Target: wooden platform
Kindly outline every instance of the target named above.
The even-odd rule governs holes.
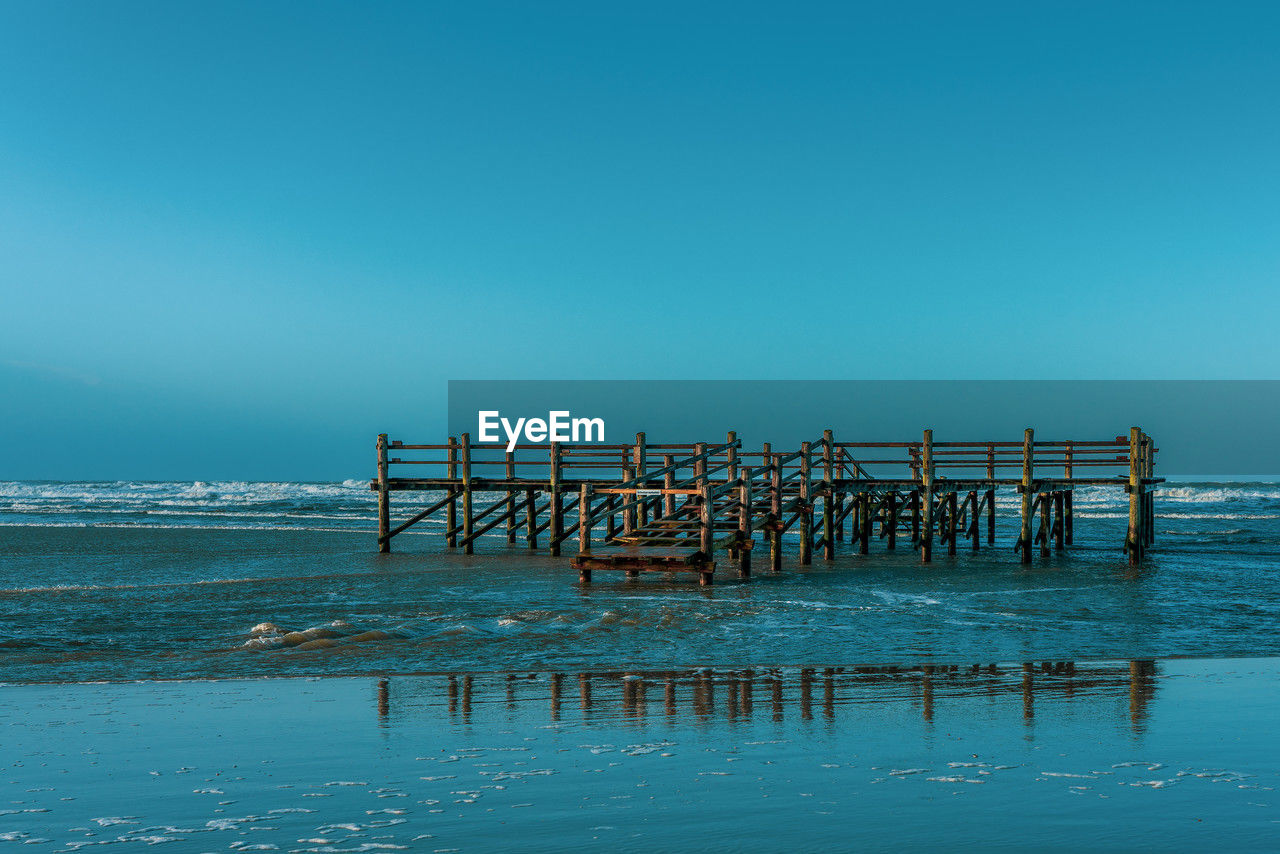
[[[1117,549],[1136,565],[1155,541],[1154,487],[1164,480],[1154,474],[1155,444],[1138,426],[1124,435],[1094,440],[1040,439],[1027,427],[1020,441],[935,441],[930,429],[918,440],[898,442],[836,441],[832,429],[792,451],[780,451],[765,442],[758,451],[745,450],[735,431],[721,443],[650,444],[640,432],[634,444],[473,444],[466,433],[443,444],[411,444],[378,436],[378,476],[369,486],[378,493],[378,542],[380,551],[390,551],[391,539],[428,518],[438,517],[447,545],[471,553],[483,535],[505,533],[507,542],[560,555],[564,542],[577,538],[577,557],[571,561],[585,583],[594,569],[623,571],[631,579],[643,572],[695,572],[702,584],[712,584],[716,559],[722,551],[748,578],[755,538],[760,538],[767,571],[781,572],[784,533],[798,534],[799,564],[810,565],[816,553],[832,561],[839,543],[867,555],[876,539],[890,552],[902,541],[929,563],[936,545],[955,556],[961,542],[974,551],[996,545],[997,489],[1016,493],[1018,525],[1014,546],[1022,563],[1031,563],[1037,550],[1042,560],[1073,545],[1073,492],[1077,487],[1110,488],[1127,496],[1129,527]],[[441,497],[415,496],[412,516],[392,525],[391,495],[434,491]]]
[[[571,566],[579,570],[579,580],[583,583],[591,583],[593,570],[622,570],[628,578],[637,578],[640,572],[674,573],[679,572],[692,572],[698,574],[700,585],[707,586],[713,583],[716,563],[698,549],[650,547],[626,545],[606,546],[590,552],[580,552],[571,562]]]

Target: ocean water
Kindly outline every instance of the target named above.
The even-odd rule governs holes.
[[[1001,495],[996,546],[920,565],[910,547],[887,553],[878,541],[866,557],[839,550],[836,560],[801,567],[790,554],[781,573],[738,582],[729,571],[710,589],[656,575],[627,584],[618,573],[598,573],[596,584],[581,588],[567,558],[531,552],[495,531],[470,557],[444,548],[439,525],[426,524],[394,540],[395,554],[375,553],[373,496],[363,483],[0,483],[0,682],[194,678],[318,674],[352,675],[522,668],[827,666],[1220,656],[1280,655],[1280,483],[1198,482],[1166,485],[1157,497],[1157,547],[1141,567],[1129,568],[1121,550],[1127,514],[1121,490],[1077,490],[1074,547],[1022,566],[1013,551],[1016,496]],[[406,514],[415,506],[400,501],[395,513]]]
[[[486,536],[471,557],[444,548],[438,524],[397,537],[393,555],[375,553],[373,497],[364,483],[0,483],[0,841],[64,853],[104,844],[122,850],[328,852],[546,850],[921,850],[962,843],[995,850],[1274,850],[1280,829],[1280,737],[1280,484],[1208,480],[1165,485],[1157,499],[1157,547],[1141,567],[1129,567],[1120,548],[1128,513],[1120,490],[1078,490],[1074,548],[1020,565],[1014,552],[1016,496],[1001,495],[996,546],[921,565],[911,548],[816,560],[740,581],[726,571],[713,587],[652,575],[632,583],[606,572],[585,588],[568,562]],[[433,497],[395,504],[400,519]]]

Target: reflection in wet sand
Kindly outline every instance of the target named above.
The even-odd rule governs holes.
[[[1057,707],[1110,697],[1127,697],[1129,725],[1140,732],[1157,689],[1155,661],[1136,660],[1128,662],[1026,662],[1019,665],[934,665],[828,668],[779,668],[731,670],[710,669],[591,671],[577,673],[578,707],[583,720],[598,718],[642,722],[650,719],[650,704],[661,697],[661,717],[672,719],[686,715],[696,722],[747,720],[754,718],[757,683],[768,698],[768,714],[777,723],[794,713],[803,721],[838,719],[841,710],[876,703],[906,703],[927,722],[946,716],[947,699],[983,697],[1020,703],[1020,716],[1028,725],[1035,719],[1037,697],[1051,702]],[[564,714],[564,672],[447,674],[401,677],[402,715],[439,704],[468,723],[476,706],[500,705],[509,710],[531,703],[547,703],[550,721],[559,722]],[[383,718],[392,712],[389,679],[382,679],[378,691],[378,715]],[[444,702],[437,699],[443,686]]]

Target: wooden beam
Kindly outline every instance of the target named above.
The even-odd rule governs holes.
[[[380,553],[389,553],[391,536],[390,527],[390,494],[388,486],[388,458],[387,451],[388,439],[387,434],[379,434],[376,442],[377,456],[378,502],[378,541]]]

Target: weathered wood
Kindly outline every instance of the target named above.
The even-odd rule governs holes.
[[[1063,491],[1064,503],[1063,509],[1064,531],[1065,544],[1070,547],[1073,543],[1073,491],[1069,489]]]
[[[953,557],[956,553],[959,528],[958,495],[957,491],[951,490],[947,496],[948,508],[947,512],[948,520],[948,555]]]
[[[642,488],[648,485],[645,481],[647,474],[647,465],[645,432],[637,432],[635,439],[632,463],[636,478],[641,479],[638,485]],[[640,503],[635,509],[637,527],[643,527],[648,523],[647,508],[646,503]]]
[[[754,542],[752,535],[753,531],[752,524],[753,493],[752,486],[752,468],[744,468],[739,477],[739,514],[738,518],[739,532],[738,549],[739,571],[739,577],[745,579],[750,577],[751,571],[751,554]]]
[[[561,552],[561,540],[563,532],[563,502],[561,490],[562,486],[562,448],[560,442],[551,442],[550,448],[549,479],[550,483],[549,494],[550,503],[549,512],[549,530],[550,536],[549,551],[552,556],[559,556]]]
[[[1064,521],[1065,493],[1061,490],[1056,490],[1052,493],[1054,504],[1053,537],[1055,550],[1060,551],[1064,549]]]
[[[702,491],[700,507],[700,550],[707,561],[713,560],[715,546],[714,539],[714,494],[710,482],[704,478],[702,484]]]
[[[870,493],[864,491],[859,493],[857,498],[859,506],[857,519],[858,527],[859,554],[869,554],[871,528],[873,519],[872,504],[872,497]]]
[[[1031,522],[1034,482],[1034,432],[1032,428],[1026,428],[1024,434],[1022,480],[1020,488],[1021,506],[1021,521],[1020,536],[1016,547],[1020,550],[1021,563],[1031,563],[1032,539]]]
[[[770,444],[766,443],[763,447],[763,454],[770,468],[770,515],[772,519],[772,523],[769,528],[770,556],[770,571],[776,573],[781,571],[782,545],[782,501],[781,468],[776,455],[772,453]]]
[[[884,527],[887,531],[886,549],[895,551],[898,525],[898,494],[896,490],[891,490],[886,494],[885,505],[885,518]]]
[[[452,497],[447,507],[446,518],[446,543],[449,548],[456,548],[457,510],[457,499]],[[457,480],[457,438],[449,437],[448,441],[447,476],[450,482]]]
[[[536,504],[536,492],[528,488],[525,493],[526,521],[526,541],[529,549],[537,550],[538,515]]]
[[[812,528],[813,520],[810,442],[803,442],[801,446],[800,465],[800,496],[802,503],[800,521],[800,564],[809,566],[812,562]]]
[[[979,496],[977,490],[973,490],[969,492],[968,500],[969,514],[969,532],[971,540],[971,549],[975,552],[979,551],[980,547],[979,518],[980,518],[979,505]]]
[[[1051,528],[1050,513],[1052,501],[1051,493],[1046,491],[1039,494],[1040,510],[1040,531],[1039,540],[1041,547],[1041,557],[1048,557],[1050,552]]]
[[[509,542],[515,537],[519,512],[524,511],[528,545],[536,550],[540,533],[548,530],[551,554],[574,532],[591,542],[595,521],[606,521],[611,542],[665,544],[698,555],[705,540],[711,553],[722,548],[747,572],[756,529],[769,538],[771,570],[780,570],[784,531],[798,528],[801,564],[811,563],[814,549],[821,543],[825,559],[833,559],[835,543],[843,541],[846,515],[861,552],[869,552],[870,527],[880,522],[880,538],[894,549],[903,511],[910,512],[913,543],[921,549],[921,561],[931,560],[935,539],[954,554],[963,535],[979,548],[982,511],[986,510],[988,543],[994,541],[996,488],[1016,485],[1023,506],[1018,549],[1024,561],[1037,543],[1043,554],[1071,545],[1073,537],[1072,488],[1079,486],[1119,486],[1118,476],[1078,476],[1081,466],[1128,466],[1132,529],[1125,538],[1130,560],[1140,561],[1154,540],[1154,444],[1142,430],[1104,442],[1037,441],[1029,428],[1020,442],[934,442],[930,430],[919,443],[835,443],[831,430],[825,430],[819,445],[803,443],[800,451],[778,455],[767,443],[762,454],[741,454],[735,432],[724,445],[651,445],[638,433],[636,445],[553,445],[547,478],[503,445],[472,446],[469,435],[442,445],[408,445],[379,436],[378,476],[369,487],[378,493],[378,547],[383,551],[392,538],[444,506],[448,511],[444,532],[448,542],[471,553],[479,537],[505,522]],[[397,526],[390,524],[390,491],[437,490],[444,497]],[[849,447],[894,447],[906,452],[896,463],[910,468],[912,477],[872,475],[861,464],[896,462],[854,458]],[[391,477],[397,465],[445,465],[445,476]],[[435,460],[391,458],[392,450],[445,450]],[[649,471],[649,449],[662,449],[663,468]],[[617,514],[632,521],[630,534],[617,538]],[[622,477],[593,474],[593,469],[616,467],[621,454]],[[478,509],[475,496],[498,492],[495,503]],[[1063,476],[1037,476],[1037,467],[1062,467]],[[577,509],[577,522],[566,530],[565,515]],[[1021,463],[1021,478],[1007,476],[1014,463]],[[588,505],[582,506],[583,485],[589,487]],[[457,520],[457,502],[462,501],[463,519]],[[538,492],[546,493],[545,504],[537,504]],[[1030,528],[1038,513],[1038,531]],[[519,447],[549,449],[544,444]]]
[[[380,542],[391,538],[407,529],[418,522],[428,517],[453,500],[457,493],[450,489],[444,498],[416,514],[379,537]]]
[[[1142,561],[1143,541],[1142,529],[1143,489],[1141,450],[1141,429],[1135,426],[1130,430],[1129,513],[1128,532],[1126,542],[1126,551],[1130,565],[1137,565]]]
[[[510,489],[506,492],[508,496],[507,503],[508,509],[507,540],[509,544],[514,544],[516,540],[516,531],[518,526],[517,517],[517,503],[515,497],[515,491]],[[506,451],[505,456],[505,471],[508,481],[515,480],[515,460],[513,451]]]
[[[994,488],[987,490],[986,495],[987,527],[987,541],[989,546],[995,546],[996,530],[996,512],[995,508],[996,500],[996,493]]]
[[[663,456],[663,464],[665,471],[663,478],[663,490],[671,490],[675,488],[674,456],[668,454]],[[663,499],[663,515],[669,517],[675,514],[675,494],[670,492],[664,492]]]
[[[464,553],[470,555],[474,550],[474,541],[471,537],[474,528],[473,509],[473,494],[471,478],[472,474],[470,438],[470,433],[462,433],[460,451],[461,459],[461,472],[463,492],[463,513]]]
[[[387,451],[388,439],[387,434],[379,434],[376,443],[377,457],[378,503],[378,540],[380,553],[387,553],[391,551],[390,543],[391,539],[390,524],[390,493],[388,485],[388,456]]]
[[[834,466],[834,446],[832,429],[823,430],[822,448],[824,483],[823,506],[823,551],[824,559],[829,561],[834,559],[835,537],[835,523],[833,502],[835,477]]]
[[[591,511],[591,503],[592,485],[588,483],[582,483],[579,489],[578,517],[579,551],[580,556],[591,554],[591,530],[593,522]]]
[[[930,562],[932,558],[933,537],[934,483],[933,434],[932,429],[925,429],[923,435],[923,442],[921,448],[921,484],[920,497],[921,517],[920,550],[922,562]]]

